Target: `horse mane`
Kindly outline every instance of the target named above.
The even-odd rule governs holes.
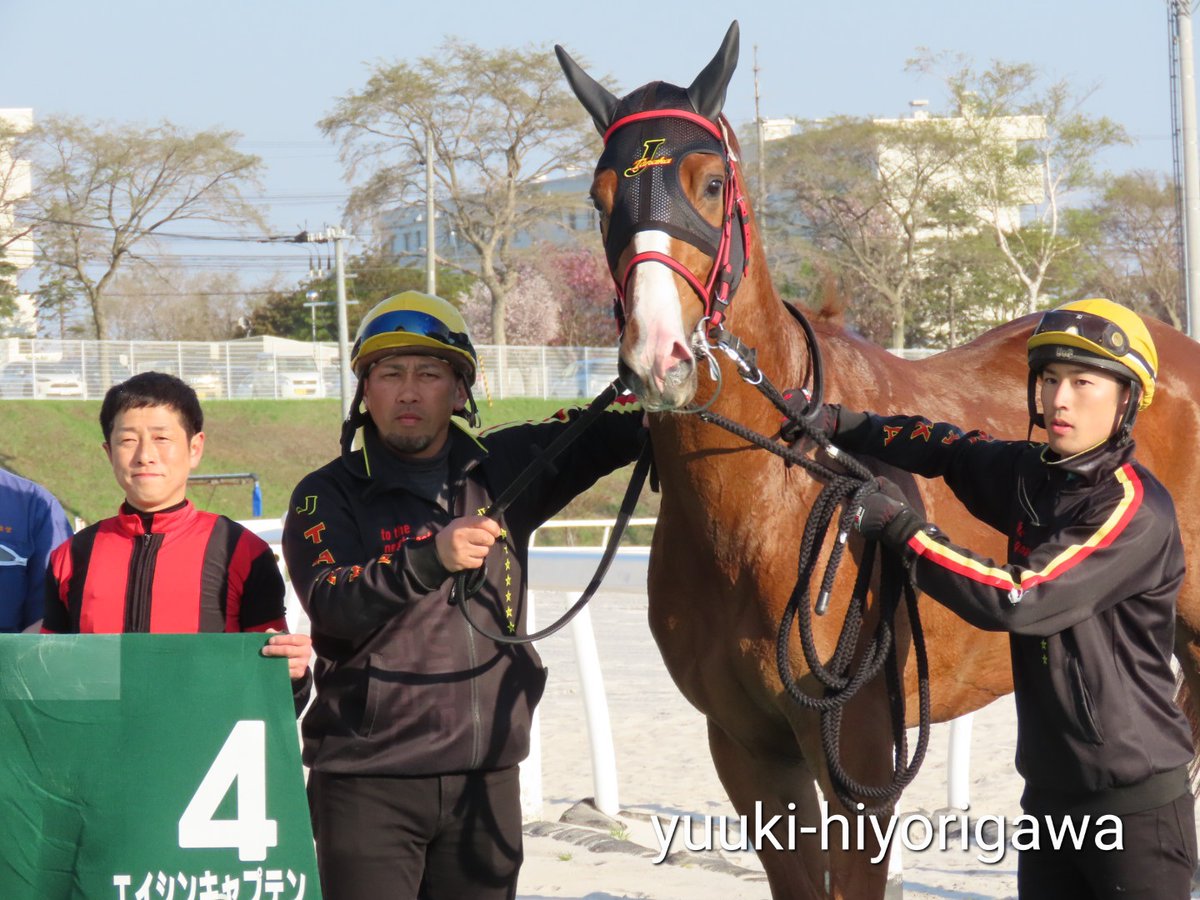
[[[819,290],[810,298],[814,303],[793,299],[787,300],[791,305],[801,308],[813,323],[827,326],[833,329],[846,330],[845,314],[850,305],[849,300],[837,277],[827,270],[823,270]]]

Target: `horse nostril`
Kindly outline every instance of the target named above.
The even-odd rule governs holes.
[[[665,373],[664,381],[664,385],[671,386],[677,386],[685,384],[691,377],[695,367],[695,362],[690,358],[680,360]]]

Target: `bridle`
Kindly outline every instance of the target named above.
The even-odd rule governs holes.
[[[619,141],[637,146],[637,140],[630,141],[626,127],[638,123],[675,119],[692,124],[708,136],[694,136],[681,147],[668,150],[674,156],[636,158],[627,170],[617,165],[618,189],[613,211],[622,202],[621,179],[651,176],[648,205],[666,206],[669,215],[657,220],[635,215],[636,226],[626,229],[609,228],[606,238],[606,250],[616,291],[615,312],[621,332],[625,328],[628,285],[636,266],[649,262],[661,263],[682,277],[694,290],[704,305],[709,334],[721,326],[738,285],[748,270],[750,242],[749,209],[736,168],[736,156],[730,144],[724,122],[715,123],[696,113],[676,108],[635,112],[615,120],[604,133],[605,152],[599,166],[606,167],[606,158],[620,153]],[[702,227],[679,183],[678,170],[683,158],[695,152],[713,152],[723,158],[725,170],[722,225],[710,228],[718,233],[714,254],[711,230]],[[688,268],[668,254],[652,250],[636,253],[627,263],[623,278],[619,277],[616,260],[635,232],[660,229],[713,255],[713,265],[704,283]],[[654,141],[641,141],[646,155],[655,152],[648,145]],[[650,163],[634,171],[638,161]],[[661,169],[668,169],[668,173],[654,179]],[[735,233],[735,216],[739,223]]]

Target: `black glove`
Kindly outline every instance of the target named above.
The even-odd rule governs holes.
[[[908,504],[898,486],[887,478],[880,476],[875,479],[878,490],[866,494],[852,513],[854,528],[868,540],[878,540],[895,549],[902,549],[913,535],[925,525],[924,521]]]
[[[868,420],[865,413],[845,409],[838,404],[822,404],[808,422],[811,430],[826,437],[833,444],[840,445],[839,437],[844,438]],[[809,433],[786,421],[781,431],[786,440],[793,443],[800,441],[799,451],[804,452],[811,441],[806,438]]]

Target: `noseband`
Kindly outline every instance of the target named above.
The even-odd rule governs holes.
[[[625,300],[630,279],[636,266],[646,262],[660,262],[684,278],[703,302],[709,332],[721,325],[738,284],[747,271],[749,258],[749,210],[734,163],[736,159],[723,124],[719,126],[703,116],[681,109],[644,110],[621,117],[611,124],[604,134],[605,149],[597,169],[613,168],[618,179],[604,247],[617,294],[615,313],[622,333],[626,317]],[[721,156],[725,165],[722,224],[714,227],[699,214],[684,191],[680,176],[683,159],[695,152],[707,152]],[[708,278],[703,284],[693,272],[668,254],[651,250],[634,254],[621,279],[618,275],[618,258],[638,232],[659,230],[698,248],[714,259]],[[734,241],[734,216],[739,222]]]

